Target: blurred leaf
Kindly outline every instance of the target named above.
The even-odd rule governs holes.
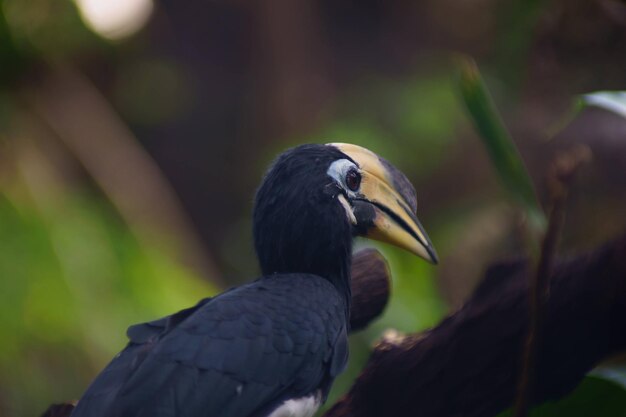
[[[618,384],[612,381],[596,376],[587,376],[577,388],[568,396],[558,401],[545,403],[534,408],[530,413],[530,417],[587,417],[591,416],[612,417],[624,417],[626,414],[626,390]],[[497,417],[507,417],[512,416],[512,410],[507,410]]]
[[[612,112],[625,118],[626,118],[626,91],[601,91],[583,95],[582,98],[583,105],[598,107]]]
[[[500,180],[511,195],[526,211],[533,227],[539,230],[545,230],[546,220],[544,214],[538,203],[532,182],[517,150],[493,103],[474,61],[468,58],[461,58],[460,67],[460,89],[463,101],[478,132],[481,137]]]

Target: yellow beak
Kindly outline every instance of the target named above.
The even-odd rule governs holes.
[[[357,222],[356,227],[358,235],[396,245],[435,264],[439,261],[433,246],[415,214],[417,205],[415,190],[404,174],[385,160],[367,149],[353,144],[337,143],[332,143],[328,145],[335,147],[354,161],[359,167],[361,178],[361,185],[355,197],[350,199]]]

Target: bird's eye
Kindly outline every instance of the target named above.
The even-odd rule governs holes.
[[[357,171],[356,169],[350,169],[347,173],[346,175],[345,182],[348,188],[352,191],[356,191],[359,189],[361,181],[361,176]]]

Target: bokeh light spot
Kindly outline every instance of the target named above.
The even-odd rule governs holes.
[[[111,40],[117,40],[125,38],[135,33],[143,27],[148,21],[151,15],[154,5],[152,0],[75,0],[81,16],[86,25],[96,33],[104,38]]]

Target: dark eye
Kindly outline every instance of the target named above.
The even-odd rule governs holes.
[[[345,181],[348,188],[352,191],[356,191],[359,189],[361,181],[361,176],[355,169],[351,169],[347,172]]]

